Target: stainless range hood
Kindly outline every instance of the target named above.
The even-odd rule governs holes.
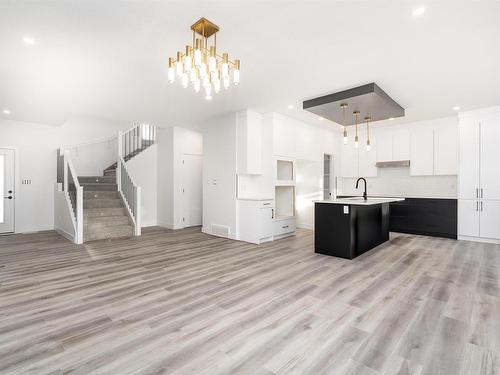
[[[410,160],[400,160],[398,161],[393,161],[377,162],[376,165],[377,168],[398,168],[409,167],[410,165]]]

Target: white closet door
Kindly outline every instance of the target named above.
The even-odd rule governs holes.
[[[464,236],[479,237],[479,219],[480,209],[478,200],[459,200],[458,203],[459,218],[458,229],[459,235]]]
[[[486,200],[480,201],[480,236],[485,238],[496,239],[500,239],[500,201]]]
[[[184,227],[197,226],[202,224],[202,155],[195,155],[183,154],[182,175],[183,200],[182,204],[183,220]]]
[[[480,169],[479,157],[480,153],[479,148],[479,122],[474,119],[461,119],[460,124],[460,130],[459,141],[460,145],[459,160],[459,198],[464,199],[474,199],[478,198],[479,180],[479,167]]]
[[[481,134],[481,142],[480,149],[481,157],[480,162],[481,166],[480,183],[481,193],[481,198],[488,199],[500,199],[500,123],[500,117],[496,118],[490,118],[485,120],[481,120],[480,132]]]

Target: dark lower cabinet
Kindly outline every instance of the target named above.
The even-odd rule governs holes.
[[[392,202],[390,205],[390,231],[413,234],[417,234],[457,239],[457,200],[452,199],[407,198],[403,201],[399,202]]]

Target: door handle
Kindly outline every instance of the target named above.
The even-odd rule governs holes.
[[[9,196],[5,198],[12,199],[13,199],[13,196]]]

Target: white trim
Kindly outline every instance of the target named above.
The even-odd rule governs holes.
[[[487,243],[500,244],[500,239],[483,238],[479,237],[462,236],[458,236],[457,240],[470,241],[483,243]]]
[[[20,192],[21,181],[20,176],[19,150],[19,148],[15,146],[6,146],[0,145],[0,148],[3,149],[14,150],[14,190],[15,194],[14,203],[14,228],[13,232],[4,233],[7,234],[17,233],[16,228],[17,212],[19,212],[19,203],[21,195]]]

